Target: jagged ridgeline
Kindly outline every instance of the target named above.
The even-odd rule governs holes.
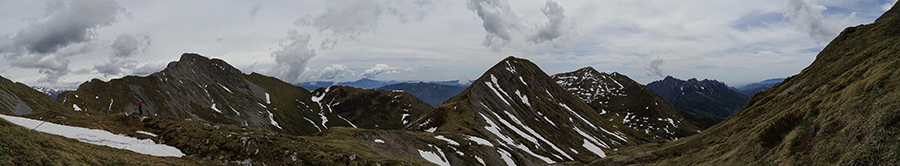
[[[738,110],[742,108],[749,98],[724,83],[714,80],[710,80],[706,79],[700,80],[693,78],[686,80],[677,79],[671,76],[668,76],[662,80],[651,82],[646,86],[662,98],[683,111],[686,111],[699,118],[703,121],[702,127],[706,128],[715,124],[728,117]]]
[[[56,99],[69,109],[95,115],[125,112],[138,113],[137,101],[143,100],[142,108],[145,113],[184,119],[206,120],[212,122],[275,130],[297,135],[308,135],[319,132],[333,126],[366,127],[389,129],[400,129],[403,115],[417,115],[432,108],[405,92],[398,92],[370,90],[337,91],[342,93],[335,95],[319,94],[315,96],[307,90],[273,78],[255,73],[244,74],[221,59],[210,59],[197,54],[186,53],[177,61],[169,63],[164,70],[145,77],[130,76],[105,82],[95,79],[80,85],[77,90],[63,93]],[[389,98],[383,102],[353,102],[354,107],[336,106],[344,100],[353,100],[357,97],[374,98]],[[357,107],[378,107],[383,109],[364,110]],[[371,118],[365,122],[356,121],[365,118]],[[386,123],[382,126],[376,127],[380,122]],[[362,118],[365,115],[380,115]],[[357,126],[353,123],[366,123]],[[339,110],[345,107],[349,110]],[[369,95],[356,95],[364,93]]]
[[[604,119],[589,106],[560,86],[537,66],[528,60],[508,57],[491,68],[464,91],[407,126],[407,130],[432,132],[442,134],[442,138],[454,140],[458,145],[448,149],[458,149],[468,151],[465,156],[452,155],[450,164],[465,163],[484,163],[488,165],[537,165],[567,161],[578,161],[587,162],[606,156],[606,152],[612,151],[617,148],[638,144],[627,127],[620,124],[614,124]]]
[[[648,88],[624,75],[615,72],[611,73],[601,73],[590,67],[585,67],[575,71],[556,74],[551,77],[566,90],[572,93],[586,103],[605,119],[616,123],[620,123],[635,131],[631,134],[636,138],[646,142],[653,142],[663,139],[674,140],[698,133],[701,129],[699,120],[688,113],[677,108],[661,98]]]
[[[659,165],[895,165],[900,163],[900,94],[900,30],[900,7],[896,5],[873,23],[846,28],[817,55],[815,61],[798,74],[753,96],[745,107],[724,121],[676,145],[635,160],[630,163],[655,163]]]

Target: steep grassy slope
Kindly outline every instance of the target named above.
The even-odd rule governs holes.
[[[0,154],[0,165],[212,165],[213,163],[192,158],[156,157],[140,154],[126,150],[116,149],[104,146],[93,145],[54,135],[42,133],[7,122],[6,120],[0,119]]]
[[[754,96],[745,108],[721,123],[695,136],[687,138],[664,150],[630,161],[619,161],[626,163],[652,163],[658,165],[885,165],[900,164],[900,92],[900,27],[900,17],[896,16],[900,7],[896,6],[872,24],[847,28],[820,53],[814,62],[800,73]],[[595,164],[614,162],[606,159]]]
[[[617,73],[602,73],[595,70],[591,67],[586,67],[575,71],[551,75],[561,86],[585,102],[606,119],[615,123],[621,123],[633,130],[632,135],[646,142],[655,142],[661,139],[668,139],[672,140],[698,133],[701,129],[699,120],[688,113],[677,108],[661,98],[648,88],[624,75]]]
[[[324,112],[334,113],[339,118],[330,120],[327,122],[347,122],[350,126],[354,127],[370,129],[391,129],[396,130],[404,128],[406,124],[434,108],[407,92],[403,91],[374,90],[370,89],[363,89],[345,86],[332,86],[325,88],[320,88],[312,92],[313,96]]]
[[[381,87],[376,89],[393,90],[402,90],[408,92],[432,106],[438,106],[447,100],[460,93],[467,88],[466,86],[452,85],[445,85],[433,83],[425,83],[422,82],[418,83],[400,83],[388,85]]]

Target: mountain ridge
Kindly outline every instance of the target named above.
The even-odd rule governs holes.
[[[698,133],[701,129],[699,120],[687,112],[681,110],[661,98],[648,88],[626,76],[616,72],[611,73],[599,72],[591,67],[585,67],[575,71],[555,74],[551,76],[564,88],[571,92],[589,105],[596,111],[611,121],[622,123],[635,131],[635,135],[648,135],[640,138],[650,142],[658,142],[654,139],[664,139],[675,140]]]

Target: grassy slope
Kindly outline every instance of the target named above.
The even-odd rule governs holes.
[[[900,28],[900,17],[889,17],[872,24],[847,28],[818,55],[816,60],[799,74],[754,96],[745,108],[721,123],[693,137],[678,141],[666,149],[637,159],[630,162],[663,165],[756,165],[763,164],[802,165],[824,165],[828,164],[851,165],[879,165],[900,163],[900,92],[900,70]],[[593,164],[611,163],[611,158]],[[896,5],[891,11],[900,10]]]

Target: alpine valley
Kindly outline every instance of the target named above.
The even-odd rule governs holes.
[[[896,165],[900,160],[900,65],[900,8],[895,6],[873,23],[847,28],[820,52],[814,62],[798,74],[772,84],[751,87],[769,87],[749,97],[718,81],[668,77],[645,86],[618,72],[599,72],[592,67],[550,75],[530,60],[511,56],[501,60],[472,81],[453,81],[442,83],[383,82],[365,79],[355,83],[363,88],[324,82],[306,85],[293,85],[276,78],[257,73],[245,74],[223,60],[208,58],[195,53],[185,53],[160,71],[144,76],[127,76],[106,81],[95,79],[83,82],[74,90],[59,92],[14,82],[0,76],[0,165],[489,165]],[[58,94],[55,99],[45,93]]]

